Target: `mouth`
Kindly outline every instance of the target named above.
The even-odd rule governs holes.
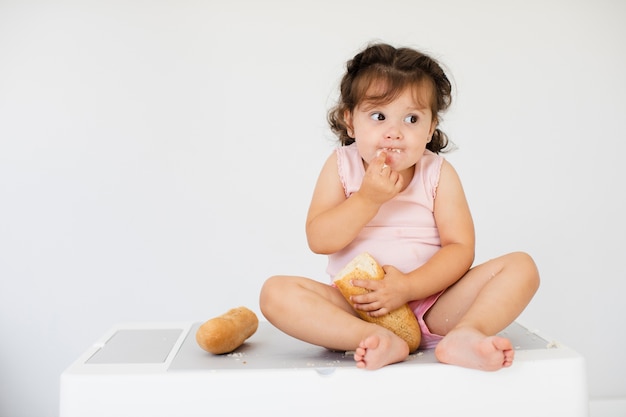
[[[379,156],[380,154],[380,153],[384,152],[388,154],[393,153],[400,153],[401,151],[400,149],[396,148],[381,148],[377,150],[376,155]]]

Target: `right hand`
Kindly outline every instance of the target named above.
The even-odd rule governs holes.
[[[403,179],[401,175],[385,163],[387,155],[385,152],[382,152],[370,162],[367,168],[360,188],[358,192],[362,197],[376,204],[381,205],[396,196],[403,189]]]

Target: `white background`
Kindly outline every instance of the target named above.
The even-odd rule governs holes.
[[[587,358],[591,398],[626,397],[626,358],[624,354],[626,206],[624,196],[626,124],[626,1],[419,1],[415,0],[293,1],[73,1],[38,2],[0,0],[0,416],[57,416],[59,377],[63,370],[114,324],[129,321],[203,321],[242,304],[258,312],[258,292],[264,280],[272,274],[301,274],[325,281],[325,258],[307,250],[303,222],[316,176],[335,143],[324,118],[333,102],[345,62],[369,42],[378,40],[428,51],[448,68],[456,86],[455,100],[442,126],[459,148],[447,156],[461,175],[475,217],[478,262],[509,251],[524,250],[535,256],[542,276],[542,287],[519,321],[550,338],[574,348]]]

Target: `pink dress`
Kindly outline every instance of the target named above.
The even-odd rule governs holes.
[[[443,157],[427,150],[416,165],[414,176],[407,188],[382,206],[377,214],[348,246],[336,253],[329,255],[327,271],[332,279],[349,261],[362,252],[367,252],[382,265],[392,265],[402,272],[407,273],[418,268],[433,256],[441,248],[439,235],[433,212],[435,199]],[[359,189],[365,173],[363,162],[357,150],[356,145],[351,145],[337,148],[338,171],[347,198]],[[430,348],[435,346],[442,337],[430,333],[423,320],[423,314],[434,304],[440,293],[423,300],[412,301],[410,304],[422,328],[422,343],[419,348]]]

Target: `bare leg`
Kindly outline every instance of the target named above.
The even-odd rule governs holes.
[[[509,340],[495,335],[515,320],[531,300],[539,285],[539,276],[533,260],[526,253],[516,252],[489,261],[472,269],[462,278],[445,292],[427,314],[425,318],[427,324],[433,333],[445,335],[435,350],[436,357],[442,362],[466,367],[492,371],[512,365],[514,357],[513,346]]]
[[[266,281],[261,291],[260,306],[264,316],[276,327],[291,336],[316,345],[337,350],[355,350],[355,359],[358,368],[376,369],[386,365],[404,360],[409,354],[407,343],[390,331],[380,326],[361,320],[354,312],[352,307],[336,288],[307,278],[288,276],[275,276]]]

